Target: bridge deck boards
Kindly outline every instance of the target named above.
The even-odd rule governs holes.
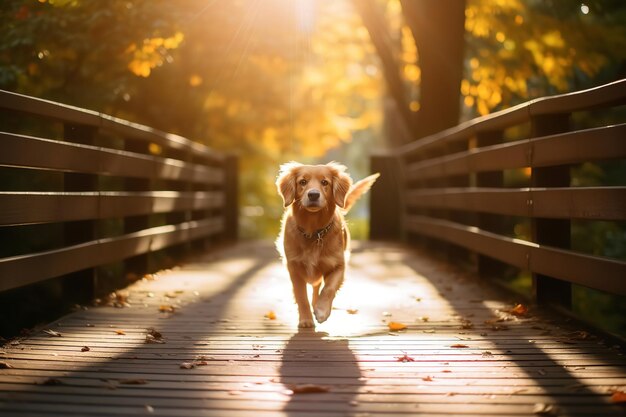
[[[289,279],[269,243],[243,243],[209,254],[181,268],[162,272],[132,285],[118,299],[120,307],[104,305],[76,311],[25,338],[3,346],[0,357],[0,416],[138,416],[341,416],[389,415],[530,416],[543,415],[576,416],[624,416],[626,408],[612,399],[613,391],[626,391],[626,360],[618,347],[536,311],[520,316],[509,313],[514,303],[488,285],[413,250],[390,244],[360,243],[354,250],[349,273],[329,321],[312,330],[298,332]],[[408,325],[406,330],[391,332],[387,324],[392,321]],[[163,335],[151,339],[150,328]]]

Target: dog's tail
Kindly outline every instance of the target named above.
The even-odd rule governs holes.
[[[380,175],[381,174],[377,173],[360,180],[352,185],[346,196],[343,211],[345,213],[347,213],[358,199],[369,190]]]

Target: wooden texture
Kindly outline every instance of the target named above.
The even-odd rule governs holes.
[[[19,340],[9,341],[0,352],[0,417],[79,415],[84,416],[334,416],[395,415],[418,416],[448,415],[469,416],[624,416],[624,406],[612,401],[612,392],[626,390],[626,360],[617,346],[562,320],[531,308],[527,314],[513,315],[514,302],[484,285],[482,281],[400,245],[356,243],[344,288],[339,293],[330,320],[313,330],[299,331],[288,277],[270,242],[241,244],[219,250],[181,268],[149,276],[113,297],[120,307],[103,305],[79,310]],[[390,332],[389,322],[405,323],[408,329]],[[275,319],[265,317],[273,311]]]

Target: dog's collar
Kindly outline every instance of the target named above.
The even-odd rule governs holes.
[[[298,231],[307,239],[316,239],[319,243],[325,235],[329,232],[332,227],[333,223],[333,221],[331,221],[328,225],[323,228],[311,233],[306,233],[306,232],[302,227],[298,226],[297,227]]]

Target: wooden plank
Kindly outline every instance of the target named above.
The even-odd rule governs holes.
[[[395,152],[396,155],[409,161],[417,155],[436,148],[442,148],[448,143],[466,140],[478,133],[501,130],[530,121],[530,117],[554,114],[567,114],[577,111],[581,111],[603,107],[611,107],[626,103],[626,80],[619,80],[609,84],[580,91],[535,99],[519,105],[462,123],[457,126],[420,139],[398,148]]]
[[[406,201],[408,207],[431,208],[440,208],[515,216],[527,217],[583,219],[592,220],[626,220],[626,187],[542,188],[497,189],[493,188],[475,188],[414,189],[407,192]]]
[[[626,133],[626,123],[612,126],[589,129],[547,136],[509,143],[484,147],[415,163],[407,165],[407,179],[411,181],[419,179],[431,179],[454,175],[528,167],[542,167],[626,157],[626,144],[622,139]]]
[[[222,207],[224,203],[224,197],[222,193],[216,192],[193,192],[155,191],[152,192],[0,192],[0,225],[12,225],[54,222],[59,222],[132,216],[190,210],[203,210]]]
[[[198,221],[192,221],[179,224],[156,227],[121,236],[93,241],[49,251],[0,259],[0,291],[15,288],[87,268],[106,264],[132,256],[157,250],[186,241],[195,239],[220,232],[223,226],[221,218]]]
[[[27,136],[0,132],[0,139],[3,144],[3,151],[0,155],[0,164],[5,166],[20,167],[54,170],[65,172],[78,172],[92,174],[103,174],[127,177],[168,179],[210,184],[221,184],[225,177],[220,169],[207,167],[167,158],[145,155],[131,152],[45,139]]]
[[[38,98],[27,96],[12,92],[0,90],[0,107],[70,123],[106,129],[125,137],[131,137],[156,143],[160,145],[175,149],[183,149],[191,151],[193,154],[219,164],[223,160],[223,156],[206,146],[175,134],[165,133],[149,127],[93,111]]]
[[[356,244],[345,285],[339,293],[330,319],[316,328],[299,331],[288,277],[271,243],[247,242],[206,255],[176,270],[164,271],[130,286],[121,298],[130,303],[125,308],[103,305],[76,312],[44,327],[61,333],[60,337],[37,330],[30,336],[6,344],[0,351],[0,361],[11,366],[0,370],[0,416],[76,414],[81,416],[155,414],[169,415],[300,416],[393,415],[536,416],[537,404],[548,404],[564,416],[620,416],[623,410],[611,402],[611,389],[626,385],[626,361],[619,350],[600,342],[599,338],[538,309],[518,317],[509,312],[514,303],[500,298],[504,295],[414,250],[388,244]],[[303,383],[324,388],[324,392],[304,394],[291,392]],[[396,320],[409,324],[406,331],[390,332],[386,323]],[[150,327],[162,334],[162,344],[145,341]],[[175,312],[158,312],[161,305],[175,306]],[[264,317],[269,310],[275,311],[275,321]],[[349,314],[347,306],[355,306],[359,312]],[[183,363],[195,364],[191,369],[180,368]],[[507,326],[496,331],[493,325]]]
[[[434,219],[423,216],[409,216],[407,220],[407,228],[415,233],[420,233],[457,244],[518,267],[523,268],[577,284],[619,295],[626,295],[626,262],[578,253],[540,245],[487,232],[472,226],[466,226],[443,220]]]

